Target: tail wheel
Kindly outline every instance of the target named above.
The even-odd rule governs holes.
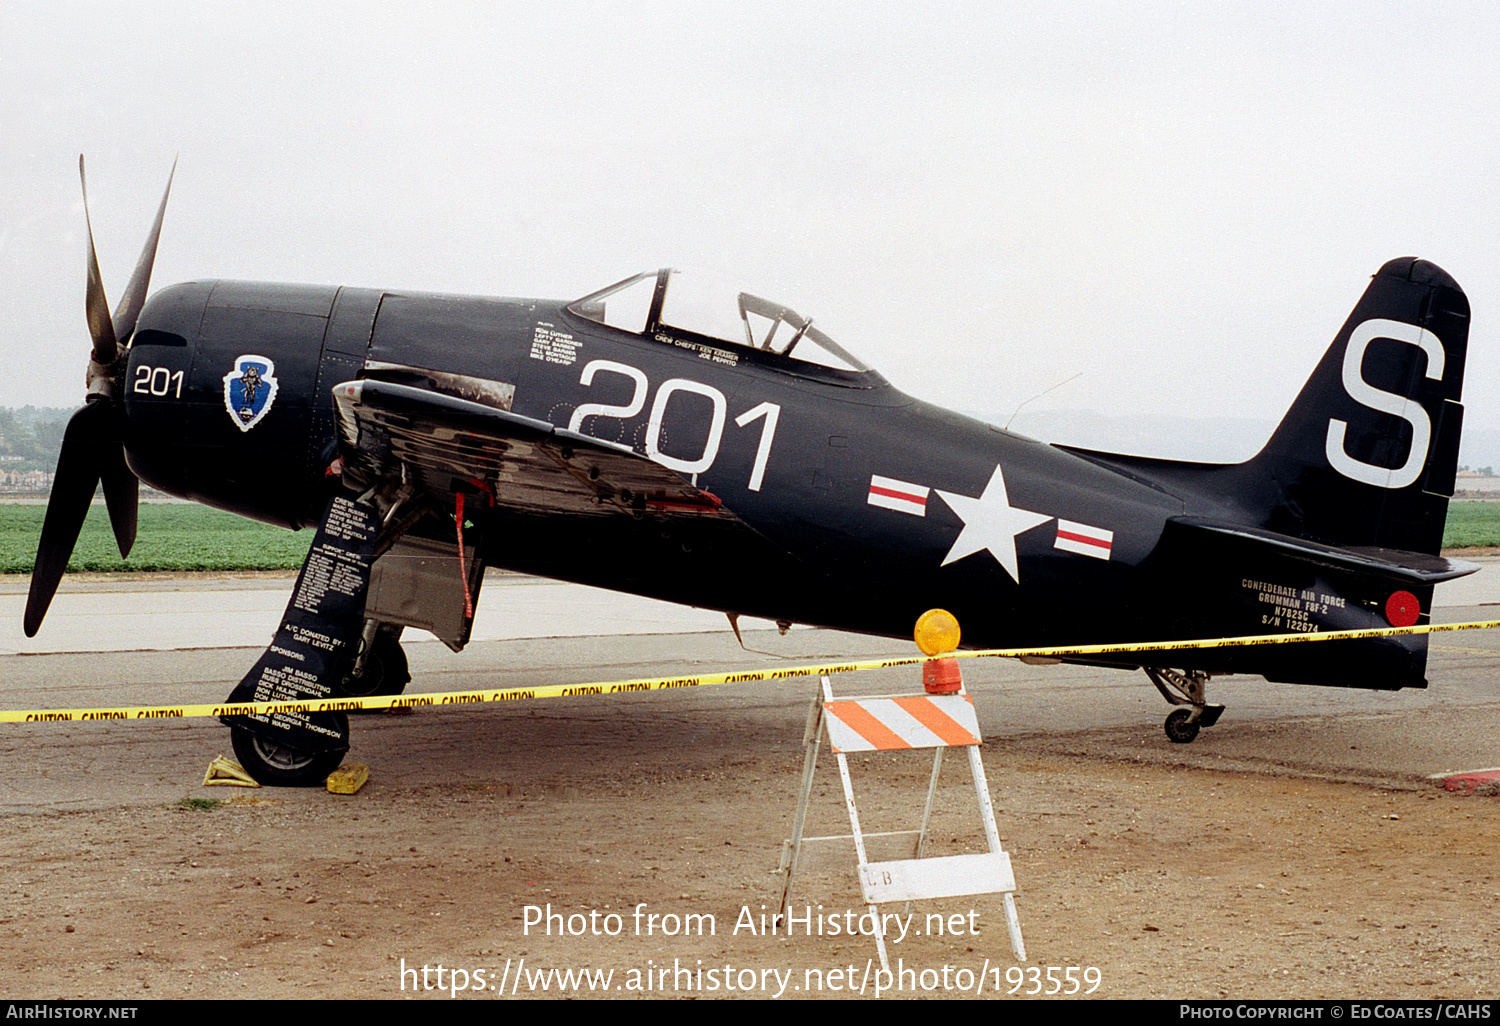
[[[1197,720],[1193,719],[1193,711],[1186,708],[1179,708],[1170,713],[1164,724],[1164,729],[1167,736],[1172,742],[1182,744],[1191,743],[1199,734],[1200,726]]]
[[[256,781],[266,786],[296,787],[321,785],[342,762],[346,752],[341,751],[310,753],[299,751],[256,736],[240,728],[231,728],[232,746],[237,759]]]

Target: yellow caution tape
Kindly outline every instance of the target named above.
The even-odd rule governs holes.
[[[602,682],[357,698],[343,698],[285,702],[265,702],[70,709],[0,711],[0,722],[30,722],[201,718],[284,712],[327,712],[473,704],[513,700],[611,694],[762,681],[914,665],[925,662],[928,657],[918,656],[885,659]],[[1316,642],[1500,628],[1500,620],[1457,623],[1177,641],[973,650],[950,653],[955,658],[1065,658]]]

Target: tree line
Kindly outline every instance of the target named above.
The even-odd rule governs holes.
[[[0,407],[0,470],[16,473],[35,471],[54,472],[66,424],[75,409],[65,408],[39,407],[28,405],[20,408]]]

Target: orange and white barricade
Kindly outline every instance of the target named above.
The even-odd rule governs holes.
[[[821,848],[853,839],[863,897],[880,924],[878,904],[986,893],[1002,893],[1012,948],[1018,960],[1026,959],[1014,898],[1015,885],[1009,856],[1002,848],[978,746],[982,743],[974,706],[966,691],[944,695],[926,693],[834,699],[829,676],[821,677],[821,697],[811,704],[804,734],[804,770],[792,835],[784,844],[781,869],[785,877],[780,912],[785,917],[794,878]],[[862,831],[847,760],[848,752],[909,750],[934,748],[934,760],[919,829],[866,834]],[[988,848],[986,853],[924,858],[923,854],[945,748],[966,747]],[[803,836],[814,774],[825,728],[839,767],[852,833],[847,835]],[[883,935],[877,930],[876,942],[884,969],[889,967]]]

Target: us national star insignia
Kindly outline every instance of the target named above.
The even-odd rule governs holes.
[[[982,550],[987,550],[1018,584],[1019,576],[1015,540],[1016,535],[1052,520],[1052,516],[1014,507],[1009,502],[1001,467],[997,465],[981,496],[977,498],[940,491],[936,492],[963,522],[964,526],[941,565],[945,565]]]

